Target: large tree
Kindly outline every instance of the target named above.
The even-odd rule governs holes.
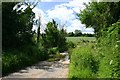
[[[80,36],[82,35],[82,34],[81,30],[75,30],[75,35],[73,36],[77,36],[75,37]]]
[[[31,7],[30,9],[30,6],[27,7],[23,13],[20,9],[20,11],[13,10],[13,8],[16,4],[20,4],[18,3],[4,2],[6,3],[2,3],[2,43],[3,49],[16,48],[21,46],[24,45],[32,43],[32,39],[33,33],[32,29],[33,25],[33,19],[35,16],[34,12],[33,14]]]
[[[14,44],[16,44],[18,40],[17,41],[16,35],[19,31],[20,27],[20,25],[18,21],[18,19],[19,19],[17,14],[14,10],[13,12],[13,7],[14,7],[16,3],[2,3],[2,43],[3,49],[6,48],[13,47],[17,46]]]
[[[97,36],[98,37],[102,35],[101,33],[101,29],[107,30],[107,26],[108,27],[114,23],[115,22],[117,22],[120,16],[120,2],[110,2],[112,3],[106,2],[99,2],[101,3],[95,2],[91,2],[93,3],[89,3],[83,11],[82,10],[80,14],[78,14],[78,15],[82,23],[86,25],[86,27],[90,27],[94,28],[95,32]]]
[[[47,27],[45,31],[45,34],[42,34],[43,44],[44,47],[48,49],[49,48],[56,47],[60,50],[58,51],[63,51],[63,48],[66,48],[64,47],[66,44],[66,37],[65,39],[66,33],[64,29],[58,30],[58,25],[53,19],[52,22],[48,22],[47,25]]]
[[[47,27],[45,31],[45,35],[46,34],[43,38],[44,42],[44,44],[47,44],[45,45],[47,48],[52,47],[56,47],[58,43],[56,43],[58,40],[59,30],[57,29],[57,25],[55,21],[54,20],[51,22],[47,23],[46,27],[47,25]],[[44,40],[44,38],[45,38],[45,39]]]

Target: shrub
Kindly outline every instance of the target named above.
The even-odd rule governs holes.
[[[68,48],[75,48],[75,44],[71,41],[68,41],[67,44],[68,44]]]
[[[118,22],[109,27],[107,32],[103,31],[103,35],[100,39],[99,37],[99,45],[101,49],[101,52],[103,56],[101,59],[99,67],[100,67],[98,73],[98,77],[103,78],[107,78],[105,77],[110,78],[116,78],[120,77],[120,60],[119,47],[120,47],[118,43],[116,42],[119,42],[120,38],[119,34],[120,28],[120,23],[118,20]]]
[[[91,53],[93,52],[92,49],[92,45],[88,43],[86,47],[86,45],[82,45],[82,47],[80,48],[78,47],[73,50],[71,56],[70,70],[69,77],[72,78],[91,78],[96,77],[96,73],[98,70],[98,64],[99,62],[96,57],[95,54]]]
[[[58,47],[59,52],[63,52],[68,50],[68,47],[66,43],[65,45]]]
[[[48,58],[48,55],[44,49],[45,48],[41,48],[41,49],[36,46],[29,46],[28,48],[27,46],[25,50],[27,51],[22,50],[24,51],[15,50],[11,51],[4,51],[4,54],[2,54],[2,75],[4,76],[8,74],[21,69],[34,64],[38,62],[39,61],[40,61],[44,60]]]
[[[54,48],[49,48],[48,50],[48,54],[56,54],[58,52],[58,48],[56,47],[52,47]]]
[[[58,61],[62,58],[65,58],[65,55],[61,55],[58,51],[56,54],[53,54],[49,55],[49,59],[46,61]]]

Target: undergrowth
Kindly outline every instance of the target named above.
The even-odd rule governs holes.
[[[70,79],[83,78],[120,78],[120,23],[118,20],[118,22],[113,24],[113,25],[109,27],[107,31],[105,30],[101,30],[103,34],[102,35],[101,37],[97,39],[97,43],[85,42],[79,43],[76,48],[70,51],[71,57],[70,55],[71,60],[70,67],[69,77]]]
[[[2,58],[2,76],[8,75],[8,74],[16,71],[26,67],[34,64],[38,62],[39,61],[45,60],[49,57],[48,56],[46,52],[43,48],[39,48],[36,46],[30,46],[28,47],[27,47],[23,50],[22,51],[18,50],[7,51],[3,51]]]

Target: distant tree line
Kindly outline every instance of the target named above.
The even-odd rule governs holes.
[[[66,33],[67,35],[67,37],[94,37],[96,35],[87,33],[82,33],[81,30],[76,30],[73,32]]]

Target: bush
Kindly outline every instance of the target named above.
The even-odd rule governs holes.
[[[61,55],[58,51],[56,54],[53,54],[49,55],[49,59],[46,61],[58,61],[62,58],[65,58],[65,55]]]
[[[75,44],[71,41],[68,41],[67,44],[68,44],[68,48],[75,48]]]
[[[81,48],[77,47],[78,48],[73,49],[71,56],[70,70],[69,77],[72,78],[92,78],[96,77],[96,73],[98,70],[98,64],[99,62],[92,50],[92,45],[88,43],[84,45],[82,43],[82,47]]]
[[[22,50],[24,51],[15,50],[11,51],[6,51],[2,52],[5,54],[2,54],[2,75],[4,76],[8,74],[21,69],[34,64],[40,61],[44,60],[48,58],[48,53],[47,55],[45,51],[42,47],[41,49],[36,46],[29,46],[28,48],[27,46],[25,50],[27,51]]]
[[[57,47],[52,47],[54,48],[49,48],[48,50],[48,54],[57,54],[55,53],[59,52]]]
[[[66,43],[65,45],[58,47],[59,52],[63,52],[68,50],[68,47]]]
[[[120,38],[119,34],[120,28],[120,22],[118,22],[109,27],[107,32],[103,31],[103,36],[99,38],[99,45],[101,49],[100,53],[101,52],[103,56],[101,59],[99,67],[100,67],[98,73],[98,77],[103,78],[107,78],[105,77],[110,78],[120,78],[120,53],[119,51],[120,47],[119,49],[120,45],[119,47],[120,43],[119,45]]]

